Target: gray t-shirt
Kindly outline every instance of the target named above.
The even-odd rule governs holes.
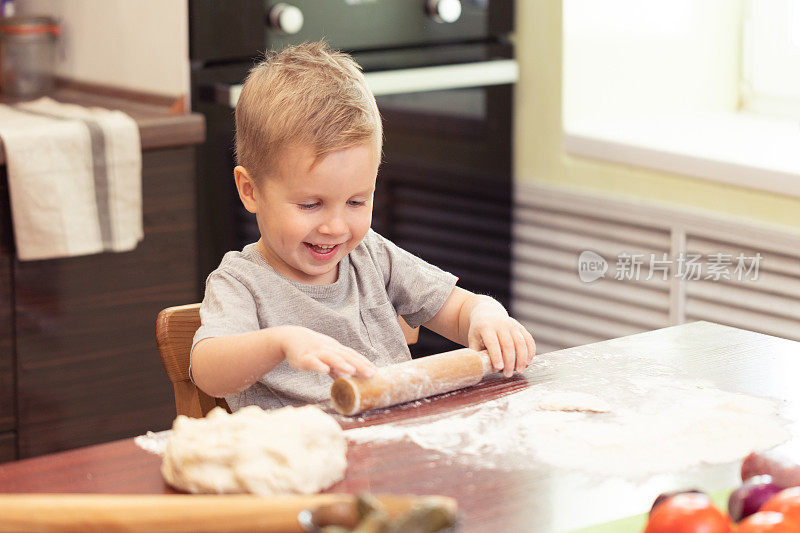
[[[378,367],[409,360],[410,353],[397,318],[400,314],[411,327],[417,327],[431,319],[440,309],[456,284],[457,278],[402,249],[370,229],[362,242],[340,262],[337,281],[328,285],[308,285],[287,278],[276,272],[260,254],[255,244],[246,245],[241,252],[227,252],[219,266],[206,280],[205,296],[200,309],[201,325],[194,336],[192,349],[201,339],[248,332],[281,325],[303,326],[331,337],[362,354]],[[253,403],[267,409],[318,402],[328,398],[332,380],[328,375],[294,369],[284,360],[249,388],[225,398],[232,411]]]

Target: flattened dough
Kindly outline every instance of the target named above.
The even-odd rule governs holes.
[[[315,406],[287,407],[267,412],[257,406],[247,406],[230,415],[218,406],[201,420],[179,415],[174,422],[172,435],[166,446],[161,471],[166,482],[183,491],[195,493],[248,493],[263,494],[298,493],[309,494],[318,492],[345,477],[347,444],[343,431],[333,418]]]
[[[540,410],[555,411],[583,411],[600,413],[611,412],[611,406],[603,399],[586,393],[576,392],[549,392],[540,400],[538,406]]]

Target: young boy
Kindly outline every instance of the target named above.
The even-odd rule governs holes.
[[[382,123],[376,103],[357,64],[346,54],[329,50],[322,42],[290,47],[253,67],[244,85],[236,110],[236,152],[235,183],[245,208],[256,215],[261,239],[237,252],[227,252],[218,268],[207,277],[205,296],[200,311],[202,324],[194,338],[190,369],[193,382],[211,396],[225,397],[232,412],[251,403],[267,408],[318,402],[328,397],[332,378],[341,375],[373,376],[375,368],[411,359],[397,315],[414,328],[422,325],[458,343],[478,350],[487,349],[494,367],[509,376],[526,368],[536,351],[532,336],[495,300],[456,287],[457,278],[403,250],[370,229],[373,197],[382,148]]]

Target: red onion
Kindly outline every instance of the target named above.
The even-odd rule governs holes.
[[[728,503],[728,511],[731,518],[736,522],[738,522],[746,517],[759,511],[761,507],[768,499],[783,489],[772,482],[772,477],[768,475],[758,475],[750,478],[746,481],[738,488],[731,493]]]
[[[652,505],[648,515],[652,515],[652,514],[656,507],[662,503],[667,499],[671,497],[679,494],[688,493],[697,493],[704,494],[703,492],[697,489],[689,489],[685,490],[682,490],[663,493],[659,494]]]

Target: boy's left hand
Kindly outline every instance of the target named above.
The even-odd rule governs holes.
[[[469,348],[476,350],[486,349],[495,369],[502,370],[506,377],[510,377],[515,370],[519,373],[523,372],[530,363],[535,353],[535,342],[531,334],[516,320],[510,317],[501,305],[479,304],[471,311],[468,338]]]

